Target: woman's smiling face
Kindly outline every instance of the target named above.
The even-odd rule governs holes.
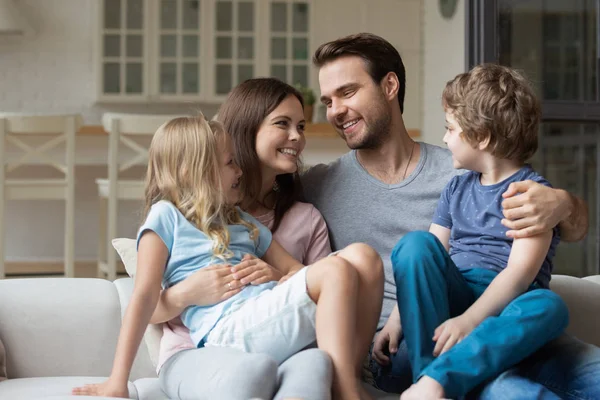
[[[264,119],[256,134],[256,152],[263,169],[263,174],[276,175],[296,172],[298,168],[298,159],[305,146],[305,139],[304,135],[305,121],[303,109],[299,100],[293,95],[289,95]]]

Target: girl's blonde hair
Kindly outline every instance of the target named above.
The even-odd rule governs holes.
[[[214,121],[207,121],[201,113],[198,117],[181,117],[170,120],[157,129],[153,137],[149,150],[149,158],[145,184],[145,200],[144,215],[147,216],[152,205],[162,200],[169,201],[195,226],[213,240],[213,253],[215,257],[225,260],[234,254],[228,249],[230,238],[227,224],[242,224],[250,230],[250,236],[254,241],[258,235],[258,228],[243,219],[235,206],[227,203],[225,195],[222,190],[219,171],[221,155],[219,145],[223,146],[228,137],[221,123]]]

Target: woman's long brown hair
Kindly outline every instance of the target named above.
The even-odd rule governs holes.
[[[304,102],[301,94],[293,87],[275,78],[256,78],[245,81],[232,90],[218,112],[218,119],[230,135],[234,144],[236,160],[243,173],[241,189],[244,196],[242,207],[247,207],[259,201],[262,184],[261,164],[256,152],[256,138],[258,130],[266,117],[287,97],[291,95],[296,97],[304,108]],[[298,172],[301,168],[301,162],[298,160],[298,170],[294,173],[277,175],[276,182],[279,190],[271,192],[274,197],[274,223],[271,229],[274,233],[279,226],[283,216],[293,204],[301,191],[300,182]]]

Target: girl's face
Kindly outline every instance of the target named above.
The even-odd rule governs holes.
[[[258,158],[262,165],[263,176],[275,176],[281,174],[297,172],[298,167],[298,159],[305,146],[305,139],[304,135],[305,123],[304,115],[301,103],[294,95],[289,95],[264,119],[258,130],[256,138],[256,150]]]
[[[242,171],[236,163],[233,157],[233,151],[232,141],[227,134],[225,139],[220,141],[219,149],[220,161],[220,166],[219,170],[222,188],[221,189],[225,195],[226,200],[228,204],[234,204],[238,203],[241,197],[240,186],[240,179],[242,175]]]

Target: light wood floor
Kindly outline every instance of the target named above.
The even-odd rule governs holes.
[[[44,262],[40,263],[26,262],[7,262],[5,265],[7,279],[41,277],[57,277],[64,276],[64,264],[57,262]],[[75,278],[97,278],[97,264],[94,262],[75,262]],[[118,278],[127,276],[123,264],[119,262],[117,265]]]

